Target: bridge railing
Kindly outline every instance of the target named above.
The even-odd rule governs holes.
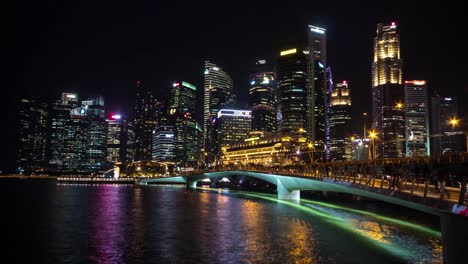
[[[288,176],[292,176],[310,178],[322,181],[328,181],[336,183],[347,183],[354,187],[374,191],[388,195],[403,194],[446,201],[454,203],[468,204],[468,195],[466,192],[466,182],[463,181],[459,184],[453,183],[453,175],[443,176],[435,174],[436,178],[427,176],[427,173],[417,173],[410,171],[401,170],[397,173],[388,174],[384,169],[376,165],[363,168],[339,167],[328,165],[320,166],[296,166],[275,168],[259,166],[225,167],[213,168],[209,170],[195,170],[186,175],[210,172],[232,170],[240,170],[265,173]]]

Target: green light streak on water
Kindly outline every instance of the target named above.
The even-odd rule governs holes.
[[[354,209],[346,207],[320,202],[315,201],[306,199],[301,199],[301,202],[305,202],[322,206],[330,208],[337,209],[350,212],[367,216],[384,221],[391,223],[396,224],[410,228],[425,233],[425,234],[439,238],[441,238],[441,232],[431,229],[427,227],[416,224],[409,222],[393,218],[387,217],[373,213],[361,210]]]
[[[338,227],[353,234],[357,237],[375,247],[391,254],[409,261],[416,261],[417,257],[413,253],[406,249],[395,246],[385,241],[376,240],[371,237],[367,236],[365,232],[357,229],[342,219],[324,213],[316,209],[302,205],[299,203],[277,199],[275,195],[256,193],[244,191],[234,191],[230,190],[228,191],[211,188],[197,188],[199,189],[213,191],[220,193],[237,193],[243,195],[262,199],[287,205],[293,207],[302,211],[318,217],[326,222]],[[391,223],[404,226],[427,234],[439,238],[441,237],[441,233],[426,227],[415,224],[392,218],[383,216],[365,211],[353,209],[331,204],[304,199],[300,201],[315,204],[326,207],[347,211],[360,214]]]

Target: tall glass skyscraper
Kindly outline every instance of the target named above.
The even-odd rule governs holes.
[[[172,115],[175,122],[175,142],[176,146],[175,153],[176,161],[179,165],[187,167],[195,166],[198,156],[198,146],[196,122],[195,118],[196,102],[196,93],[197,87],[190,83],[183,81],[177,81],[173,83],[169,114]]]
[[[318,144],[324,145],[326,141],[325,136],[325,125],[326,121],[325,102],[327,85],[326,78],[327,55],[326,44],[326,29],[311,25],[308,25],[308,66],[307,70],[309,80],[306,95],[307,96],[306,103],[306,117],[307,115],[306,129],[309,139]]]
[[[254,69],[251,72],[249,80],[250,84],[249,95],[249,107],[252,112],[252,125],[251,130],[255,131],[271,133],[276,133],[277,124],[276,120],[277,116],[276,105],[276,75],[271,66],[267,64],[265,60],[259,60],[256,64]]]
[[[402,61],[400,57],[400,40],[397,31],[396,23],[394,22],[386,26],[380,23],[377,26],[377,35],[374,39],[374,57],[372,65],[372,126],[378,134],[377,145],[377,157],[400,157],[404,156],[405,150],[405,132],[402,77]]]
[[[51,172],[61,172],[64,168],[64,153],[65,139],[67,136],[67,128],[70,118],[70,113],[72,109],[78,107],[78,94],[74,93],[62,93],[61,98],[53,103],[50,109],[49,122],[48,126],[47,153],[48,167]]]
[[[308,51],[295,48],[292,49],[281,51],[278,60],[278,67],[277,71],[278,75],[278,109],[280,118],[278,121],[279,132],[283,134],[297,133],[304,130],[307,125],[307,102],[306,98],[308,89],[308,77],[307,73],[308,67]]]
[[[330,95],[330,116],[329,120],[330,136],[330,156],[331,160],[349,160],[352,158],[351,131],[351,96],[347,81],[343,81],[340,83],[336,83]]]
[[[210,161],[214,160],[213,152],[215,147],[213,143],[214,140],[212,122],[216,118],[219,111],[224,108],[228,108],[234,106],[235,102],[235,96],[233,90],[233,82],[231,78],[228,74],[215,64],[209,61],[205,61],[204,68],[204,105],[203,128],[204,147]]]
[[[134,157],[135,161],[147,160],[151,160],[152,135],[153,131],[157,124],[158,114],[159,113],[158,108],[160,104],[156,99],[151,91],[142,85],[141,81],[137,81],[136,92],[136,97],[134,117],[134,122],[133,122],[135,134],[134,152]]]
[[[86,169],[91,172],[95,172],[99,171],[103,169],[105,165],[107,145],[107,124],[105,117],[104,98],[101,96],[96,96],[84,101],[82,101],[82,105],[86,110],[87,115],[86,116],[89,123],[86,136],[87,144],[86,150],[87,154],[87,158]]]
[[[21,173],[30,173],[43,170],[45,166],[46,157],[47,123],[47,117],[48,113],[47,108],[47,104],[32,98],[23,98],[19,100],[18,107],[18,125],[17,129],[18,133],[17,158],[17,170]]]
[[[408,80],[404,82],[405,110],[405,124],[406,156],[410,157],[423,156],[430,156],[429,125],[428,98],[426,80]]]
[[[132,127],[129,123],[127,118],[120,114],[112,114],[106,121],[108,126],[107,133],[107,151],[106,160],[108,167],[112,167],[114,163],[118,162],[122,162],[131,161],[132,152],[131,147],[133,139],[132,140],[133,134]]]

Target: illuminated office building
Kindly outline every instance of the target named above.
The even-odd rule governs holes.
[[[377,35],[374,39],[374,57],[372,65],[372,128],[375,129],[378,135],[377,144],[377,157],[385,158],[392,157],[403,157],[405,153],[405,130],[402,77],[402,61],[400,57],[400,41],[396,23],[393,22],[389,25],[384,26],[381,22],[377,26]]]
[[[280,134],[285,134],[298,133],[298,131],[303,131],[307,126],[307,117],[309,116],[307,112],[307,103],[306,99],[308,86],[308,77],[307,73],[308,65],[308,51],[294,48],[292,49],[281,51],[278,60],[278,67],[277,71],[278,75],[278,88],[277,92],[278,108],[280,118],[278,121],[278,126]]]
[[[160,104],[156,99],[151,91],[147,88],[139,81],[137,81],[136,91],[135,114],[133,123],[135,136],[134,149],[134,161],[151,160],[152,133],[157,123]]]
[[[213,153],[215,146],[213,142],[216,140],[213,136],[213,120],[217,118],[217,115],[220,110],[234,106],[235,102],[235,96],[233,90],[233,82],[231,78],[228,74],[215,64],[209,61],[205,61],[204,68],[204,104],[203,127],[203,134],[205,153],[208,153],[207,159],[213,162],[214,158]]]
[[[431,156],[438,156],[449,153],[467,152],[466,134],[461,129],[459,121],[451,124],[451,120],[460,120],[459,105],[458,98],[456,97],[443,96],[436,94],[431,98],[432,109],[431,118],[432,116],[431,135]]]
[[[174,116],[170,114],[166,111],[163,111],[158,120],[158,124],[153,132],[152,151],[152,157],[155,161],[164,163],[169,164],[174,164],[176,161],[176,130]]]
[[[252,115],[250,110],[243,110],[221,109],[218,113],[216,119],[213,119],[214,135],[212,136],[216,139],[215,142],[215,149],[217,156],[217,160],[221,156],[223,151],[230,147],[233,143],[242,142],[248,137],[251,130]]]
[[[87,154],[86,170],[90,172],[97,172],[102,170],[105,165],[107,145],[107,123],[105,119],[105,115],[104,100],[102,96],[96,96],[81,102],[82,106],[86,108],[87,115],[86,117],[89,123],[86,136],[87,144],[86,150]]]
[[[343,81],[340,83],[336,83],[330,94],[330,114],[329,118],[330,140],[330,160],[347,160],[351,159],[351,96],[347,81]]]
[[[101,171],[105,165],[107,145],[107,125],[104,114],[104,100],[102,96],[97,96],[81,102],[81,106],[71,109],[69,113],[69,118],[66,122],[66,131],[63,148],[63,164],[62,171],[73,173],[91,173]]]
[[[249,95],[249,108],[252,112],[252,131],[256,131],[272,133],[276,133],[276,128],[277,124],[276,120],[277,116],[276,105],[276,74],[264,60],[259,60],[254,68],[251,72],[249,80],[250,84]]]
[[[430,156],[429,126],[428,98],[426,81],[422,80],[408,80],[404,82],[405,110],[405,128],[406,150],[406,156],[411,157]]]
[[[325,136],[325,129],[326,117],[325,102],[327,85],[326,74],[327,61],[326,38],[326,29],[310,25],[308,27],[308,65],[307,69],[308,75],[308,85],[306,95],[306,128],[309,139],[316,143],[324,145],[326,141]]]
[[[67,125],[70,119],[70,113],[71,109],[78,107],[78,95],[75,93],[62,93],[61,98],[53,103],[50,110],[48,125],[48,133],[46,154],[48,165],[48,169],[52,172],[59,172],[63,171],[65,138],[67,137]]]
[[[132,161],[132,152],[131,148],[133,140],[133,133],[131,125],[127,119],[123,115],[119,114],[112,114],[106,121],[108,126],[107,133],[107,151],[106,160],[108,167],[112,167],[116,162],[121,162]]]
[[[17,129],[18,134],[17,157],[17,168],[18,172],[27,174],[44,170],[46,158],[47,122],[47,104],[32,98],[29,99],[23,98],[18,101],[18,125]]]
[[[179,165],[187,167],[192,167],[196,164],[198,156],[197,124],[195,119],[196,101],[196,95],[197,87],[190,83],[183,81],[177,81],[173,83],[171,99],[169,110],[169,115],[171,115],[174,120],[175,130],[175,142],[176,146],[175,153],[176,161]]]
[[[371,158],[371,153],[372,143],[370,139],[366,138],[363,139],[356,135],[353,137],[351,142],[352,146],[352,160],[367,161]]]

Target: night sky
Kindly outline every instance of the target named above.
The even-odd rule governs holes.
[[[305,5],[291,0],[280,6],[272,1],[257,5],[249,4],[250,8],[238,8],[221,1],[209,3],[195,0],[197,5],[174,1],[177,6],[168,7],[164,1],[150,1],[143,3],[113,1],[109,2],[62,1],[58,2],[45,1],[23,2],[16,1],[8,6],[4,55],[7,73],[2,91],[8,101],[1,105],[7,114],[2,117],[5,129],[1,130],[1,152],[0,169],[14,166],[16,131],[15,126],[15,99],[21,96],[38,95],[49,101],[58,98],[63,90],[79,93],[81,100],[92,94],[105,95],[107,111],[128,113],[133,104],[136,80],[140,80],[160,97],[167,97],[172,80],[182,79],[202,87],[203,60],[212,60],[231,75],[242,105],[247,105],[248,69],[259,59],[275,60],[281,49],[306,44],[307,25],[311,24],[327,28],[328,63],[332,68],[334,81],[347,80],[352,92],[354,129],[361,128],[361,112],[370,112],[372,46],[377,23],[396,21],[400,32],[404,74],[404,79],[428,79],[430,91],[437,90],[442,94],[464,97],[468,92],[466,52],[468,46],[464,8],[444,1],[415,7],[413,1],[383,1],[380,6],[349,1],[347,5],[332,1],[307,1]],[[462,106],[462,113],[468,113],[468,103]]]

